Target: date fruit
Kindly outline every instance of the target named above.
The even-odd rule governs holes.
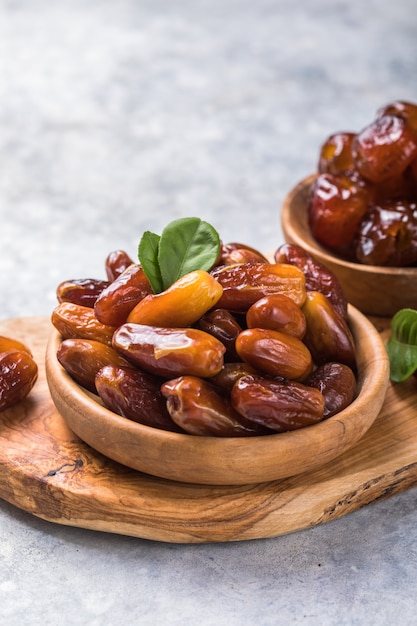
[[[358,234],[356,246],[356,257],[364,264],[371,265],[400,267],[414,265],[417,261],[417,203],[401,202],[386,203],[382,205],[374,205],[363,219],[358,230]]]
[[[306,327],[305,317],[300,308],[293,300],[282,294],[273,294],[260,299],[249,308],[246,315],[246,320],[248,328],[260,328],[276,330],[296,337],[302,339],[305,333]]]
[[[280,293],[289,297],[299,306],[305,301],[305,277],[301,270],[291,265],[285,264],[258,263],[242,263],[217,267],[210,272],[223,288],[223,294],[217,304],[218,308],[225,308],[232,312],[246,313],[250,306],[262,297],[275,293]]]
[[[236,350],[242,360],[248,363],[257,370],[273,376],[278,376],[290,379],[303,379],[311,373],[313,366],[311,353],[304,343],[296,337],[274,330],[259,328],[251,328],[241,332],[236,341]]]
[[[182,276],[169,287],[160,293],[148,295],[137,304],[126,319],[128,323],[142,324],[163,327],[186,327],[193,324],[219,301],[223,291],[220,285],[208,272],[201,270],[196,270]]]
[[[311,352],[314,363],[318,365],[330,361],[335,361],[347,364],[351,369],[356,370],[356,355],[353,337],[347,322],[338,312],[328,299],[321,292],[307,292],[307,299],[302,309],[306,318],[307,328],[303,341]]]
[[[317,388],[323,395],[325,401],[324,412],[324,420],[343,410],[353,401],[356,393],[356,379],[352,369],[341,363],[333,362],[329,362],[323,364],[316,368],[308,378],[304,382],[306,385]]]
[[[57,351],[57,358],[59,362],[69,375],[79,384],[90,391],[96,394],[95,379],[96,375],[99,370],[106,365],[128,366],[128,362],[112,347],[101,342],[87,339],[73,338],[69,338],[61,342]]]
[[[295,244],[286,243],[279,247],[275,253],[275,258],[276,262],[290,263],[298,267],[304,273],[306,282],[306,291],[319,291],[329,298],[333,305],[344,318],[347,318],[347,299],[340,283],[335,274],[320,262],[316,260],[306,251],[302,247]]]
[[[417,135],[404,118],[396,115],[385,114],[378,117],[370,124],[357,134],[353,144],[353,151],[356,168],[365,178],[375,183],[379,183],[388,178],[401,174],[417,155]]]
[[[119,326],[127,321],[128,316],[137,304],[144,298],[152,292],[151,286],[143,270],[139,264],[132,264],[119,275],[114,280],[100,295],[95,302],[94,309],[97,319],[104,324],[112,326]]]
[[[53,311],[51,317],[51,322],[65,340],[74,337],[97,340],[110,346],[115,327],[106,325],[100,322],[95,315],[94,310],[90,308],[70,303],[65,302],[59,304]]]
[[[215,309],[206,313],[198,320],[197,325],[198,328],[212,335],[222,342],[226,349],[224,359],[229,362],[239,360],[235,348],[235,341],[242,329],[233,314],[225,309]]]
[[[190,375],[199,376],[203,378],[213,376],[221,370],[224,360],[225,347],[218,339],[203,331],[193,328],[166,328],[137,324],[126,323],[116,330],[113,337],[113,347],[129,361],[134,363],[150,373],[167,378],[172,378],[184,375]]]
[[[166,400],[168,412],[174,422],[189,434],[202,436],[233,437],[256,435],[265,432],[255,424],[247,420],[234,410],[228,399],[218,394],[209,382],[200,378],[192,376],[183,376],[163,383],[161,391]]]
[[[0,411],[4,411],[26,398],[36,382],[38,375],[38,368],[36,363],[28,351],[11,349],[11,350],[0,353]]]
[[[144,425],[168,431],[181,432],[177,426],[171,419],[167,410],[165,401],[160,390],[160,381],[149,374],[133,368],[113,365],[106,365],[96,374],[95,386],[100,397],[107,408],[117,414]]]
[[[295,381],[277,381],[259,376],[246,376],[239,379],[234,386],[231,393],[231,399],[232,405],[241,415],[254,422],[277,432],[290,431],[316,423],[323,419],[325,401],[321,392],[317,389]]]
[[[59,284],[56,291],[56,294],[58,302],[71,302],[71,303],[88,307],[93,308],[97,299],[103,290],[110,284],[109,281],[94,279],[76,279],[65,281]]]

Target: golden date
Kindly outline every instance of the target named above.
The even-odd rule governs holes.
[[[75,337],[96,340],[106,344],[111,345],[113,335],[115,327],[103,324],[97,318],[92,308],[65,302],[59,304],[52,313],[51,318],[52,323],[64,339]]]
[[[106,365],[128,366],[128,362],[112,347],[99,341],[77,338],[70,338],[63,340],[57,351],[57,359],[71,377],[79,384],[90,391],[96,394],[95,379],[96,375],[99,370]]]
[[[132,323],[166,327],[186,327],[193,324],[218,302],[222,294],[222,287],[207,271],[197,270],[186,274],[173,283],[170,287],[160,293],[148,295],[138,303],[128,316],[127,322]]]

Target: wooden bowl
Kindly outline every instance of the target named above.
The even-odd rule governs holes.
[[[346,261],[331,253],[314,239],[309,228],[307,210],[309,188],[315,177],[310,176],[299,183],[289,194],[286,198],[281,209],[281,223],[285,239],[289,243],[300,245],[316,259],[322,263],[336,275],[340,282],[349,302],[367,315],[383,316],[392,317],[400,308],[417,308],[417,268],[395,268],[365,265]]]
[[[61,337],[55,329],[51,332],[46,353],[46,373],[51,396],[57,409],[67,424],[80,439],[106,456],[124,465],[148,474],[177,481],[201,484],[234,485],[265,482],[315,470],[348,450],[367,432],[381,410],[389,378],[389,368],[386,350],[377,329],[356,308],[349,307],[349,318],[357,349],[358,371],[357,396],[351,405],[336,415],[320,423],[293,432],[246,438],[221,438],[172,433],[141,425],[118,415],[104,407],[98,397],[86,391],[72,380],[59,363],[56,356]]]

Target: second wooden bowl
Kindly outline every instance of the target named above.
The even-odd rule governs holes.
[[[388,357],[383,343],[375,327],[355,307],[349,307],[349,319],[356,345],[358,366],[357,396],[351,405],[336,415],[322,422],[296,431],[259,437],[239,438],[204,437],[173,433],[141,425],[118,415],[103,407],[97,397],[87,392],[72,380],[59,363],[56,356],[61,337],[56,330],[52,331],[46,352],[46,372],[51,395],[57,409],[73,432],[93,448],[111,459],[141,472],[175,481],[210,485],[235,485],[266,482],[316,470],[350,449],[367,432],[382,408],[389,377]]]
[[[339,280],[349,302],[366,314],[370,315],[391,317],[402,308],[417,308],[417,268],[409,267],[399,268],[372,266],[346,261],[329,251],[318,243],[312,235],[308,223],[308,214],[307,210],[309,190],[315,176],[310,176],[299,183],[287,196],[281,209],[281,223],[286,242],[299,245],[334,273]]]

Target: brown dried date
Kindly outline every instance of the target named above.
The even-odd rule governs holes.
[[[283,432],[297,429],[322,421],[325,401],[323,396],[319,390],[295,381],[277,381],[259,376],[246,376],[239,379],[234,386],[231,393],[231,404],[241,415],[254,422],[277,432]]]
[[[353,151],[356,168],[365,178],[375,183],[379,183],[388,178],[401,174],[417,155],[417,135],[404,118],[396,115],[385,114],[378,117],[370,124],[357,134],[353,144]]]
[[[264,434],[265,430],[254,423],[247,420],[236,412],[231,405],[228,399],[217,393],[211,384],[205,380],[192,376],[183,376],[164,383],[161,388],[162,395],[165,397],[168,411],[173,421],[189,434],[203,436],[232,437],[246,436]]]
[[[317,388],[323,395],[325,401],[324,412],[324,420],[346,408],[354,399],[356,392],[356,379],[352,370],[347,366],[341,363],[333,362],[329,362],[323,364],[316,368],[308,378],[304,382],[306,385]]]
[[[165,401],[160,390],[160,381],[149,374],[134,368],[106,365],[97,374],[95,384],[98,394],[107,408],[124,417],[147,426],[169,431],[180,432],[179,428],[171,419],[167,410]]]
[[[276,330],[296,337],[302,339],[305,333],[306,327],[305,317],[300,308],[293,300],[282,294],[273,294],[260,299],[249,308],[246,315],[246,320],[248,328],[260,328]]]
[[[223,288],[223,294],[217,304],[218,308],[224,308],[230,311],[239,313],[246,313],[250,306],[262,297],[275,293],[280,293],[288,296],[299,306],[305,301],[305,278],[303,272],[294,266],[287,264],[258,263],[245,263],[216,267],[210,272]]]
[[[58,302],[71,302],[71,303],[88,307],[93,308],[97,299],[103,290],[110,284],[109,281],[94,279],[76,279],[65,281],[59,284],[56,290],[56,294]]]
[[[230,265],[238,263],[255,262],[260,262],[269,263],[268,259],[259,251],[254,248],[244,244],[232,242],[234,243],[222,244],[221,247],[220,256],[217,265]]]
[[[314,363],[318,365],[330,361],[335,361],[346,364],[352,369],[356,370],[356,357],[353,337],[347,322],[338,312],[326,296],[318,291],[307,292],[306,301],[302,308],[307,321],[307,329],[303,341],[311,352]]]
[[[348,132],[340,132],[330,135],[322,145],[320,151],[318,165],[318,173],[327,173],[335,175],[343,174],[347,174],[353,171],[355,167],[352,151],[352,146],[356,133]]]
[[[51,317],[51,322],[64,339],[75,337],[100,341],[110,346],[115,327],[106,325],[100,322],[95,315],[94,309],[70,303],[65,302],[59,304],[53,311]]]
[[[356,256],[361,263],[369,265],[392,266],[396,267],[414,265],[417,261],[417,203],[402,202],[392,202],[379,205],[375,204],[366,215],[359,226],[356,247]]]
[[[219,373],[210,378],[211,382],[219,389],[223,392],[229,393],[235,383],[240,377],[259,373],[258,371],[247,363],[240,361],[232,362],[225,363]]]
[[[95,314],[98,320],[104,324],[112,326],[119,326],[127,321],[128,316],[137,304],[148,295],[152,293],[152,288],[143,270],[139,264],[132,264],[119,275],[114,280],[100,295],[96,301],[94,306]]]
[[[11,350],[0,353],[0,411],[6,410],[26,398],[29,393],[32,389],[38,377],[38,368],[36,363],[28,351],[11,349]]]
[[[57,358],[59,362],[69,375],[79,384],[90,391],[96,394],[95,379],[96,375],[99,370],[106,365],[128,366],[128,362],[112,347],[101,342],[87,339],[73,338],[69,338],[61,342],[57,351]]]
[[[236,361],[238,358],[235,348],[235,342],[238,335],[243,329],[231,312],[224,309],[215,309],[206,313],[198,320],[197,325],[198,328],[212,335],[224,344],[226,351],[224,357],[225,361]]]
[[[236,341],[236,350],[240,358],[259,371],[274,376],[278,376],[290,379],[303,379],[311,373],[313,365],[312,357],[309,350],[303,342],[296,337],[274,330],[259,328],[251,328],[241,332]]]
[[[212,376],[220,371],[224,362],[225,347],[218,339],[203,331],[193,328],[164,328],[138,324],[125,323],[113,334],[113,347],[123,355],[127,360],[136,364],[143,369],[161,377],[172,378],[184,375],[193,375],[205,378]]]
[[[333,305],[344,318],[347,318],[347,299],[340,283],[335,274],[321,263],[313,258],[313,257],[299,245],[286,243],[279,247],[275,253],[275,258],[276,262],[289,263],[295,265],[304,273],[306,282],[306,291],[319,291],[329,298]]]
[[[105,268],[107,277],[110,282],[112,282],[130,266],[134,263],[128,253],[123,250],[116,250],[111,252],[110,252],[105,261]]]

